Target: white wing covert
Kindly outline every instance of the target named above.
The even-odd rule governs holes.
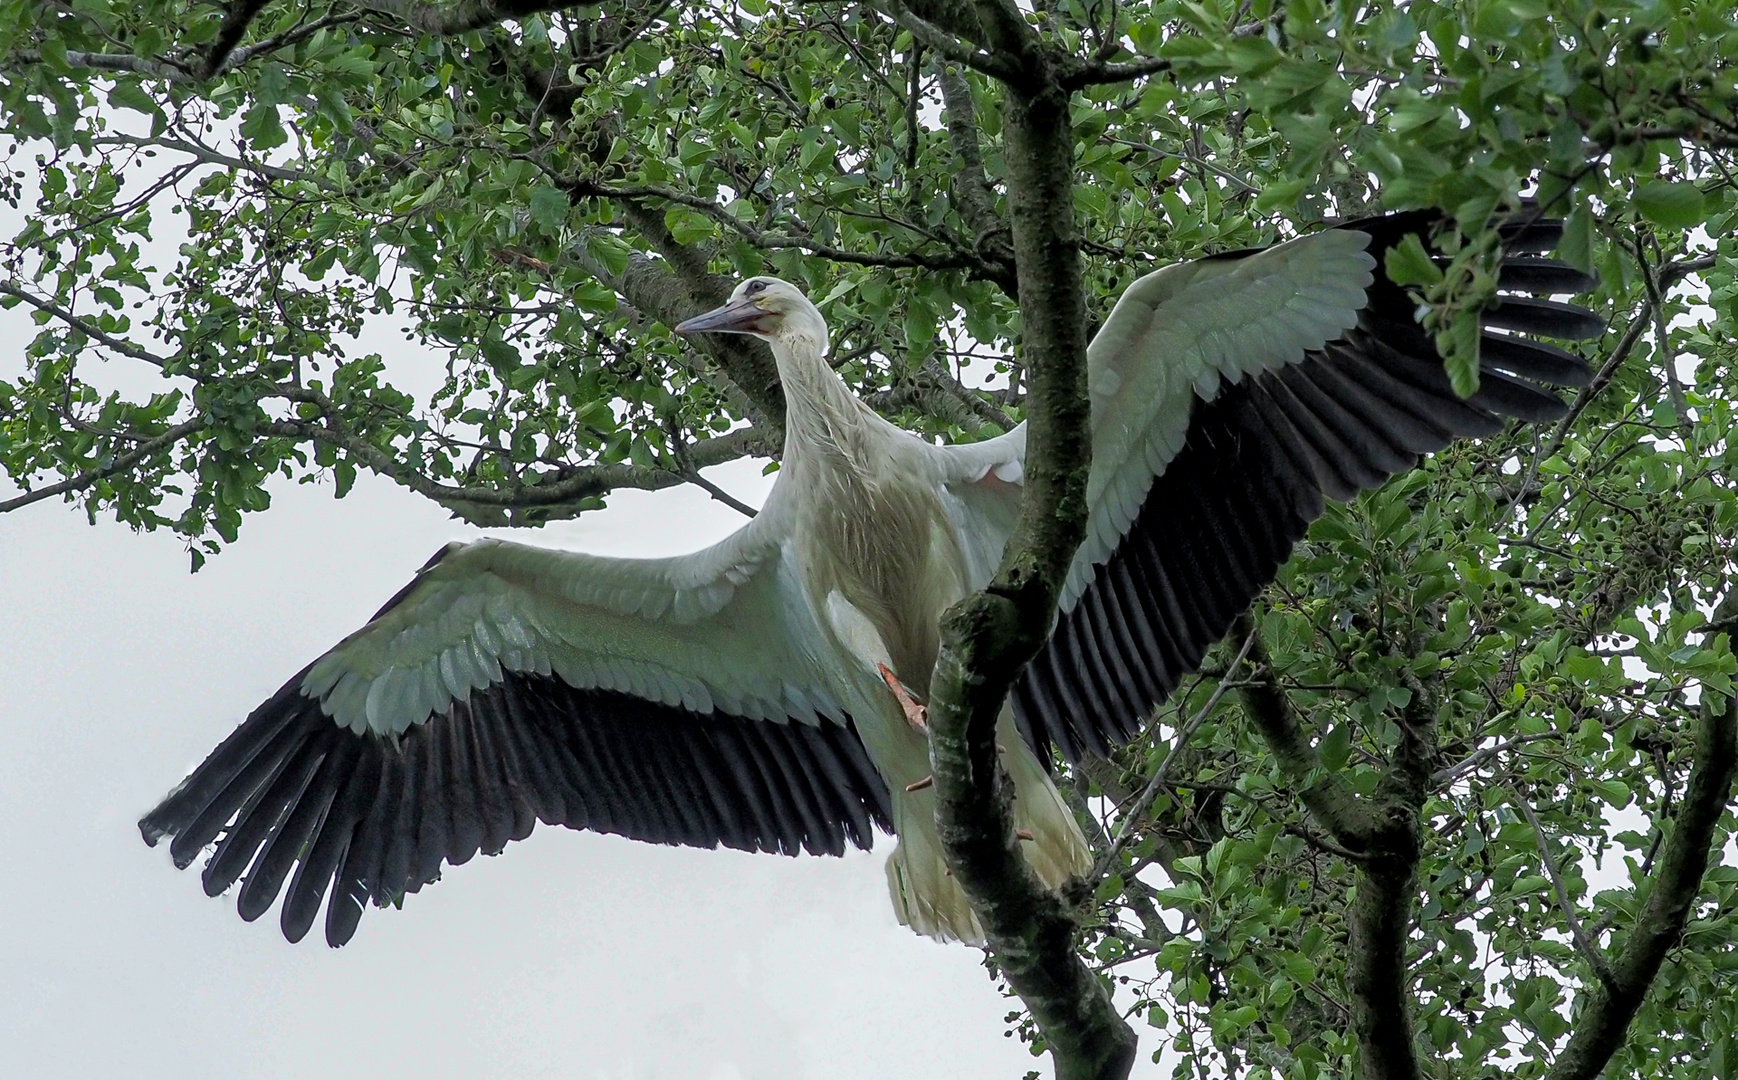
[[[1240,258],[1206,259],[1166,266],[1129,285],[1087,349],[1088,381],[1093,423],[1093,462],[1088,482],[1089,528],[1064,586],[1061,609],[1069,610],[1135,518],[1154,479],[1183,447],[1194,399],[1212,400],[1222,381],[1236,383],[1248,375],[1297,362],[1356,324],[1373,264],[1365,233],[1334,231],[1307,236]],[[1024,422],[1007,435],[979,443],[942,447],[950,491],[962,501],[956,516],[969,536],[995,532],[997,557],[1012,527],[997,480],[1021,484],[1026,431]]]
[[[293,870],[280,920],[286,937],[298,941],[310,927],[330,884],[325,936],[335,946],[350,939],[367,900],[386,905],[438,878],[442,862],[457,864],[527,835],[538,821],[692,846],[840,854],[848,843],[869,847],[874,826],[889,827],[888,794],[857,736],[818,650],[821,637],[791,568],[779,509],[770,504],[753,522],[715,547],[672,559],[612,559],[487,540],[444,548],[369,623],[305,669],[258,709],[139,825],[149,844],[172,835],[171,853],[182,867],[222,834],[204,874],[206,891],[215,896],[246,875],[237,906],[250,921],[269,909]]]
[[[1560,262],[1531,256],[1555,247],[1562,225],[1520,213],[1501,228],[1506,250],[1497,299],[1482,315],[1481,390],[1464,401],[1453,392],[1431,337],[1418,325],[1413,300],[1386,276],[1380,257],[1409,233],[1427,238],[1444,220],[1428,210],[1356,221],[1256,252],[1235,252],[1161,269],[1129,287],[1087,350],[1094,430],[1087,537],[1072,564],[1051,637],[1015,683],[1012,705],[1022,733],[1043,755],[1053,743],[1072,761],[1127,741],[1268,583],[1329,498],[1346,499],[1407,469],[1454,438],[1495,434],[1507,416],[1532,421],[1556,418],[1567,408],[1551,387],[1584,385],[1592,373],[1579,357],[1523,334],[1579,341],[1602,334],[1604,323],[1584,308],[1534,297],[1589,291],[1597,282]],[[1013,524],[1007,496],[983,477],[992,451],[964,446],[954,453],[952,492],[962,532],[982,531],[998,557]]]
[[[1138,279],[1124,292],[1087,350],[1088,378],[1093,420],[1093,463],[1088,482],[1089,528],[1065,584],[1061,607],[1068,610],[1133,521],[1153,480],[1184,447],[1194,400],[1213,401],[1223,382],[1235,384],[1249,376],[1297,362],[1356,325],[1374,265],[1366,232],[1333,230],[1304,236],[1244,257],[1204,259],[1165,267]]]

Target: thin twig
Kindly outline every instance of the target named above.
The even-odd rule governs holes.
[[[1555,730],[1516,737],[1479,750],[1457,763],[1439,770],[1431,777],[1432,783],[1438,787],[1454,782],[1488,760],[1516,747],[1544,739],[1563,738],[1563,734]]]
[[[12,499],[0,502],[0,515],[31,504],[60,495],[84,490],[103,480],[129,469],[149,455],[172,445],[202,428],[207,422],[205,416],[197,416],[192,419],[170,428],[161,434],[138,445],[135,449],[114,459],[108,465],[84,471],[78,475],[57,483],[25,493]]]
[[[1559,907],[1566,921],[1577,948],[1607,988],[1614,988],[1617,984],[1615,976],[1602,952],[1586,932],[1575,912],[1569,892],[1550,849],[1544,829],[1530,802],[1513,783],[1507,785],[1514,798],[1515,804],[1534,832],[1542,864],[1554,888]]]
[[[1115,841],[1094,870],[1094,879],[1101,879],[1133,841],[1140,822],[1154,801],[1169,775],[1171,769],[1192,737],[1210,716],[1229,687],[1229,673],[1235,671],[1244,661],[1253,647],[1255,636],[1252,632],[1247,634],[1240,650],[1227,670],[1227,677],[1220,682],[1209,699],[1196,714],[1180,727],[1169,751],[1129,810],[1124,813]]]

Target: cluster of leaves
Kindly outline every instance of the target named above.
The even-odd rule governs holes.
[[[1372,795],[1422,694],[1440,755],[1424,809],[1419,911],[1407,956],[1420,1035],[1440,1058],[1542,1075],[1577,1019],[1576,992],[1601,984],[1603,956],[1632,926],[1687,777],[1697,703],[1732,693],[1733,655],[1704,614],[1726,593],[1738,523],[1731,457],[1734,337],[1731,51],[1738,32],[1719,5],[1400,4],[1362,19],[1285,20],[1285,39],[1206,35],[1159,45],[1217,74],[1264,75],[1245,91],[1266,110],[1292,85],[1311,104],[1279,110],[1295,176],[1265,188],[1263,200],[1324,199],[1456,207],[1463,234],[1437,252],[1396,251],[1387,267],[1437,305],[1450,372],[1466,383],[1470,368],[1451,340],[1457,297],[1481,302],[1495,286],[1476,226],[1522,182],[1568,224],[1560,256],[1599,273],[1613,332],[1587,354],[1600,374],[1563,425],[1455,447],[1407,478],[1321,519],[1269,595],[1259,632],[1293,704],[1318,734],[1320,764]],[[1355,1069],[1343,975],[1355,861],[1325,838],[1226,686],[1245,686],[1249,672],[1222,669],[1239,643],[1229,641],[1212,676],[1161,713],[1151,741],[1131,745],[1079,790],[1126,806],[1167,756],[1182,755],[1148,819],[1105,823],[1139,838],[1102,890],[1097,955],[1182,1056],[1177,1073],[1256,1071],[1306,1079]],[[1628,1075],[1720,1076],[1733,1055],[1734,871],[1711,870],[1682,948],[1672,955],[1611,1070]],[[1174,734],[1209,701],[1227,701],[1179,752]],[[1158,888],[1138,875],[1154,865],[1165,870]]]
[[[1478,1062],[1509,1052],[1541,1069],[1570,1027],[1569,990],[1599,977],[1576,944],[1552,878],[1559,875],[1578,919],[1608,943],[1635,915],[1689,766],[1691,721],[1699,693],[1732,694],[1733,653],[1705,629],[1704,608],[1724,589],[1738,517],[1729,453],[1731,380],[1693,390],[1697,421],[1659,436],[1650,422],[1603,407],[1589,429],[1613,434],[1600,458],[1577,467],[1556,455],[1525,493],[1513,468],[1538,449],[1526,442],[1459,447],[1384,490],[1324,517],[1288,566],[1259,625],[1275,668],[1318,733],[1320,761],[1365,795],[1374,790],[1418,693],[1429,699],[1442,755],[1426,809],[1419,921],[1409,952],[1424,1030],[1437,1054]],[[1189,767],[1158,802],[1123,875],[1158,864],[1172,884],[1152,890],[1116,877],[1098,954],[1110,970],[1151,970],[1140,991],[1152,1023],[1176,1030],[1178,1051],[1305,1078],[1345,1068],[1347,1005],[1335,989],[1352,867],[1286,793],[1289,784],[1235,706],[1205,724],[1186,752]],[[1684,953],[1671,965],[1618,1070],[1693,1075],[1711,1053],[1731,1053],[1723,1021],[1738,1005],[1723,973],[1738,964],[1730,868],[1717,871]],[[1099,790],[1124,794],[1172,750],[1164,741],[1127,747]],[[1660,399],[1664,381],[1638,364],[1625,377],[1637,397]],[[1208,678],[1165,719],[1170,731],[1219,684]],[[1571,439],[1567,457],[1582,457],[1589,448]]]
[[[224,10],[183,0],[0,2],[0,195],[28,219],[0,248],[0,302],[38,327],[0,386],[0,468],[29,494],[0,503],[0,512],[63,492],[90,513],[185,535],[197,562],[269,503],[269,482],[381,473],[476,520],[530,524],[597,506],[613,487],[666,487],[730,457],[777,452],[780,406],[763,353],[732,343],[674,341],[665,328],[719,299],[734,276],[773,272],[804,287],[831,319],[837,367],[876,409],[925,434],[960,441],[1004,431],[1024,402],[996,82],[920,46],[882,6],[624,3],[494,18],[475,5],[268,3],[229,51]],[[1332,771],[1367,791],[1391,759],[1410,711],[1429,710],[1441,761],[1423,814],[1422,904],[1410,958],[1423,1033],[1443,1057],[1540,1069],[1571,1023],[1571,990],[1599,977],[1575,930],[1607,944],[1629,925],[1687,768],[1686,721],[1702,695],[1731,693],[1732,655],[1702,623],[1724,586],[1738,519],[1728,469],[1738,325],[1737,30],[1724,0],[1382,0],[1357,6],[1313,0],[1038,0],[1033,24],[1077,51],[1149,61],[1163,73],[1077,92],[1075,208],[1094,318],[1139,274],[1170,260],[1263,243],[1363,209],[1437,205],[1454,211],[1459,233],[1388,255],[1390,273],[1418,288],[1458,384],[1477,379],[1468,314],[1495,290],[1493,215],[1525,193],[1567,223],[1561,256],[1599,274],[1612,333],[1588,352],[1600,372],[1563,425],[1458,447],[1408,479],[1322,519],[1270,595],[1258,624],[1268,657]],[[1191,1071],[1316,1076],[1351,1070],[1341,946],[1355,865],[1309,820],[1231,691],[1250,683],[1234,643],[1141,742],[1069,779],[1132,843],[1101,884],[1089,945]],[[1729,1056],[1732,874],[1722,869],[1619,1065],[1685,1077]],[[1125,823],[1117,812],[1175,754],[1150,815]],[[1213,705],[1188,746],[1171,745],[1183,719]],[[385,350],[364,343],[383,330],[406,340]]]

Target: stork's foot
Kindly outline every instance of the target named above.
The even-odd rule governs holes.
[[[904,790],[908,793],[913,793],[930,787],[934,784],[933,775],[929,775],[917,781],[905,786]]]
[[[909,724],[916,730],[927,735],[927,708],[916,699],[887,665],[879,663],[878,668],[882,678],[899,703]]]

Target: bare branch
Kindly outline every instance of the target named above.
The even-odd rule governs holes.
[[[706,478],[697,470],[690,470],[681,474],[684,479],[705,491],[714,499],[750,518],[756,517],[758,512],[754,507],[742,502]]]

